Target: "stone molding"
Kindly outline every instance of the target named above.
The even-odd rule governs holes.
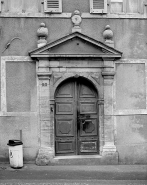
[[[114,70],[114,61],[115,60],[111,59],[109,61],[106,58],[104,61],[104,65],[107,66],[108,64],[108,62],[110,66],[107,67],[106,66],[103,72],[101,73],[104,79],[104,126],[105,138],[102,154],[103,158],[107,161],[107,159],[113,160],[114,164],[118,164],[118,153],[115,145],[114,136],[114,124],[113,111],[114,92],[113,94],[114,87],[114,77],[116,72]]]
[[[118,19],[122,18],[125,19],[147,19],[147,16],[145,14],[133,13],[135,14],[119,13],[115,13],[99,14],[95,15],[94,13],[94,15],[89,13],[82,13],[81,15],[82,19],[99,19],[97,18],[102,19],[115,19],[113,18]],[[20,17],[24,18],[26,17],[35,18],[39,18],[39,17],[43,18],[50,17],[54,19],[61,18],[63,18],[70,19],[72,15],[73,14],[68,12],[66,13],[56,14],[52,14],[36,13],[32,13],[28,12],[24,13],[16,13],[8,12],[10,13],[2,12],[1,15],[2,19],[4,17],[14,18],[16,17]]]
[[[117,72],[111,71],[113,72],[109,71],[111,72],[107,71],[103,71],[102,74],[102,75],[104,78],[105,79],[114,79],[115,73]]]
[[[103,147],[103,152],[112,152],[110,153],[116,152],[116,147],[112,141],[112,143],[110,142],[111,143],[107,142]]]
[[[37,75],[39,79],[45,79],[43,80],[47,79],[51,79],[50,78],[52,74],[52,72],[37,72]]]
[[[1,116],[16,115],[24,115],[33,114],[35,113],[25,112],[17,112],[19,113],[15,112],[13,113],[11,112],[7,112],[6,95],[6,62],[11,62],[9,61],[18,62],[31,62],[35,61],[30,58],[31,57],[25,56],[2,56],[1,59],[1,110],[0,114]]]

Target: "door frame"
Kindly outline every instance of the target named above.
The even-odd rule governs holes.
[[[100,134],[100,154],[102,158],[101,163],[110,164],[118,164],[118,154],[115,143],[116,135],[116,127],[114,119],[114,87],[115,65],[115,61],[121,59],[123,53],[109,46],[109,42],[105,44],[79,32],[73,32],[65,36],[47,44],[39,48],[33,50],[29,52],[30,57],[38,61],[37,75],[39,80],[38,95],[38,102],[39,112],[38,114],[40,126],[39,144],[39,149],[36,161],[37,165],[44,164],[49,164],[54,157],[54,139],[53,135],[54,131],[54,93],[57,86],[60,82],[66,78],[77,75],[82,76],[86,75],[85,77],[92,81],[100,93],[99,99],[99,111]],[[76,50],[76,48],[73,41],[75,37],[82,45],[84,44],[83,50]],[[71,60],[79,60],[80,66],[75,63],[70,63]],[[101,81],[103,78],[103,84],[99,85],[99,77],[100,75]],[[67,49],[62,52],[62,46]],[[72,53],[71,48],[69,45],[73,47]],[[86,60],[88,62],[82,62]]]
[[[103,113],[104,107],[104,100],[103,96],[104,96],[103,86],[102,86],[91,76],[90,76],[87,74],[76,73],[71,74],[65,73],[67,74],[63,74],[62,77],[59,78],[51,88],[52,89],[51,94],[52,100],[50,100],[51,109],[55,110],[54,109],[55,103],[55,99],[54,99],[56,91],[61,83],[62,83],[66,80],[70,79],[71,78],[81,77],[84,78],[90,82],[95,88],[98,94],[98,114],[99,130],[99,154],[95,154],[97,155],[101,155],[103,150],[104,140],[104,121],[103,123],[104,117]],[[55,121],[55,115],[54,111],[52,111],[50,117],[51,115],[51,123],[53,123],[52,126],[54,130],[54,143],[55,143],[55,128],[54,129]],[[55,144],[54,144],[52,142],[54,149],[52,148],[54,158],[55,156]]]
[[[99,97],[99,92],[91,81],[86,78],[83,78],[81,75],[80,78],[75,77],[66,79],[60,83],[57,87],[54,95],[55,101],[55,105],[54,110],[55,108],[54,114],[54,118],[58,118],[59,120],[61,119],[58,112],[56,115],[56,108],[57,110],[56,103],[57,101],[60,105],[60,101],[58,100],[66,98],[64,95],[63,97],[57,96],[57,95],[60,89],[63,85],[70,84],[71,81],[72,87],[74,90],[73,95],[74,96],[67,99],[72,98],[71,100],[77,103],[77,105],[74,104],[73,114],[72,118],[74,116],[73,120],[74,136],[72,137],[70,136],[57,136],[56,133],[57,126],[56,119],[54,119],[54,125],[55,131],[54,129],[55,146],[55,155],[57,156],[61,156],[65,154],[65,156],[89,155],[99,155],[100,152],[99,149],[99,107],[98,103]],[[95,120],[93,124],[97,124],[95,126],[97,135],[86,135],[86,132],[84,137],[80,136],[81,130],[78,130],[78,120],[77,109],[80,108],[80,102],[78,102],[78,97],[79,99],[79,100],[83,98],[93,99],[93,102],[96,98],[96,104],[95,102],[96,108],[95,106],[96,112],[94,113],[95,112],[90,113],[86,113],[92,116],[92,121],[93,119]],[[64,153],[64,151],[59,154],[56,150],[57,150],[57,146],[56,146],[58,142],[66,142],[68,143],[70,139],[74,139],[75,142],[71,142],[71,144],[73,147],[75,151],[74,152],[72,151],[68,153]],[[89,153],[85,151],[86,152],[80,152],[80,142],[84,144],[87,140],[87,142],[91,142],[90,141],[94,143],[94,141],[96,142],[96,146],[97,152],[95,151]],[[80,91],[82,83],[84,85],[85,85],[94,92],[95,95],[94,96],[84,97],[80,97]],[[63,140],[61,141],[59,140],[63,137]],[[63,112],[62,114],[61,112],[61,118],[62,116]],[[81,125],[80,124],[80,128],[81,129]],[[85,141],[85,139],[87,136],[87,138]],[[64,117],[66,115],[65,113]],[[88,83],[89,85],[86,84]],[[97,138],[97,142],[96,140]]]
[[[81,73],[81,70],[57,73],[58,72],[52,72],[51,68],[49,68],[50,62],[48,59],[44,58],[44,60],[39,60],[37,69],[38,83],[39,115],[39,121],[38,119],[39,127],[39,142],[40,144],[38,154],[36,160],[36,164],[39,165],[49,164],[53,159],[54,163],[58,163],[58,158],[57,160],[55,155],[54,132],[54,107],[55,101],[54,96],[56,89],[60,83],[66,79],[73,77],[78,77],[80,76],[85,78],[90,81],[95,87],[99,93],[99,99],[98,103],[99,109],[99,131],[100,137],[99,144],[100,154],[92,157],[93,159],[101,157],[100,164],[118,164],[118,152],[117,152],[114,139],[115,139],[114,125],[113,106],[113,102],[114,96],[113,92],[114,88],[113,82],[114,82],[115,71],[111,67],[111,71],[109,70],[103,70],[100,68],[96,68],[96,70],[89,73],[89,71],[86,73]],[[114,66],[114,60],[104,60],[104,65]],[[100,82],[99,77],[103,80],[103,84]],[[69,160],[65,157],[65,164]],[[99,72],[97,73],[97,69]],[[97,160],[94,162],[98,162]]]

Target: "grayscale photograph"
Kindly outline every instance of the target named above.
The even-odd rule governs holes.
[[[147,0],[0,0],[0,185],[147,185]]]

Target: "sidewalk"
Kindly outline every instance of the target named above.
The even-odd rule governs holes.
[[[67,185],[70,182],[84,182],[82,183],[88,182],[92,182],[98,185],[98,181],[104,182],[105,180],[105,183],[109,181],[109,185],[112,180],[114,185],[118,181],[127,182],[125,181],[130,182],[129,181],[134,183],[133,185],[137,183],[146,185],[147,183],[147,165],[119,165],[97,166],[37,166],[34,164],[24,164],[24,167],[20,169],[14,169],[9,166],[9,164],[0,164],[0,182],[2,183],[13,182],[20,182],[20,180],[26,183],[35,182],[54,182],[54,183],[58,181],[58,185],[59,183],[64,181],[68,182]]]

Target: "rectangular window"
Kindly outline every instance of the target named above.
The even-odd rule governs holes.
[[[44,0],[44,12],[57,13],[61,13],[62,11],[62,0]]]
[[[127,0],[127,4],[125,5],[127,5],[126,8],[126,12],[129,13],[140,13],[140,8],[142,5],[141,6],[142,2],[141,0]]]
[[[113,13],[123,13],[124,11],[124,4],[123,0],[111,0],[110,8],[110,12]]]
[[[90,13],[107,13],[107,0],[90,0]]]
[[[113,13],[122,13],[122,12],[130,14],[139,14],[137,13],[143,14],[144,10],[144,0],[111,0],[110,7],[110,12]]]

